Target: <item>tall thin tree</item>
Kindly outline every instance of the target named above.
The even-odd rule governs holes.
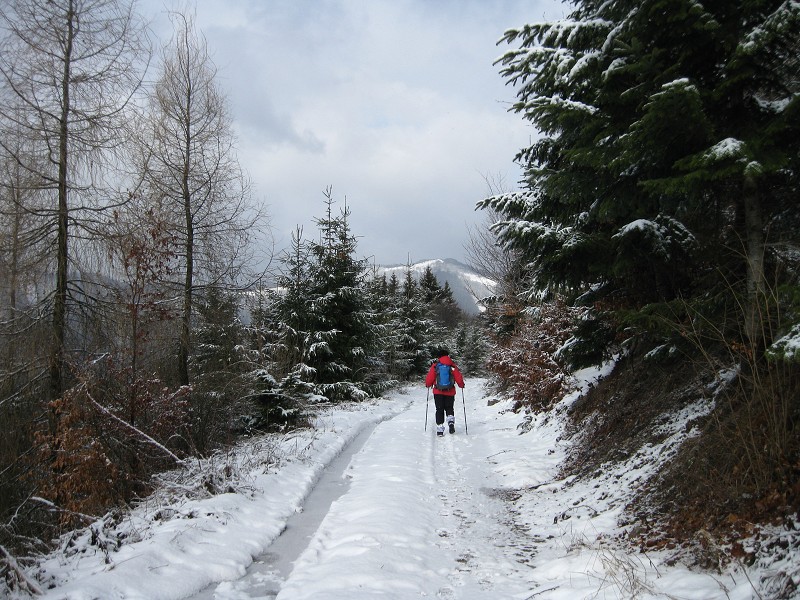
[[[55,289],[52,295],[52,341],[49,352],[49,397],[56,398],[62,394],[65,384],[65,349],[70,291],[71,240],[82,226],[91,222],[90,212],[99,208],[95,195],[102,173],[103,159],[124,140],[125,111],[141,83],[149,48],[145,25],[134,16],[132,3],[121,0],[9,0],[0,13],[0,22],[4,35],[0,58],[0,84],[15,101],[9,104],[0,104],[0,120],[4,126],[37,142],[38,152],[18,153],[19,146],[0,135],[0,147],[25,170],[36,176],[35,185],[53,198],[46,207],[21,207],[48,218],[46,233],[53,236],[53,253]]]
[[[162,48],[162,70],[151,99],[150,125],[146,140],[148,161],[145,167],[147,193],[171,212],[180,247],[179,254],[182,263],[181,308],[177,371],[179,384],[186,385],[190,383],[189,362],[194,301],[198,289],[225,280],[233,280],[241,268],[253,224],[260,217],[249,204],[250,186],[240,167],[235,151],[232,124],[225,97],[216,83],[217,70],[211,58],[205,38],[196,30],[193,17],[182,13],[171,13],[176,30],[173,39]]]

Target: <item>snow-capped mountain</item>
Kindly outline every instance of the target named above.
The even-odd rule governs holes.
[[[449,259],[436,259],[420,261],[411,265],[395,265],[378,267],[378,276],[385,273],[388,279],[394,272],[401,283],[405,276],[406,269],[409,267],[418,281],[428,267],[436,277],[440,285],[444,286],[445,282],[449,283],[454,299],[461,309],[469,315],[478,315],[481,311],[478,301],[494,294],[496,282],[479,274],[468,266],[456,260]]]

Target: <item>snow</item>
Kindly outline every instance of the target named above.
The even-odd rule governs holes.
[[[691,83],[688,78],[683,77],[673,80],[662,85],[662,89],[667,89],[676,87],[684,89],[688,88],[692,89],[696,89]]]
[[[625,235],[633,231],[659,231],[659,226],[655,222],[645,219],[638,219],[623,226],[615,236]]]
[[[666,260],[671,260],[674,247],[681,246],[685,247],[696,244],[694,236],[682,223],[673,218],[659,214],[655,220],[643,219],[637,219],[623,226],[611,238],[622,240],[634,233],[641,234],[634,236],[634,243],[642,245],[641,239],[645,240],[651,252],[655,255],[660,256]]]
[[[593,114],[597,112],[597,108],[582,102],[573,100],[555,95],[547,98],[539,97],[526,104],[526,109],[535,108],[539,108],[545,106],[551,106],[557,109],[564,109]]]
[[[746,146],[745,143],[740,140],[733,138],[725,138],[706,151],[706,156],[713,159],[738,158],[744,154]]]
[[[787,334],[776,340],[768,351],[768,355],[772,357],[780,357],[784,360],[789,361],[800,362],[800,324],[795,324]]]
[[[782,113],[792,102],[797,95],[777,100],[765,99],[756,97],[755,99],[759,106],[765,110],[777,114]]]
[[[623,462],[606,465],[593,479],[560,478],[559,469],[571,442],[564,434],[564,416],[586,387],[608,372],[610,365],[576,373],[576,391],[564,397],[553,413],[527,416],[510,411],[510,401],[488,394],[482,380],[470,380],[456,404],[457,433],[435,438],[432,405],[421,385],[393,392],[388,398],[323,410],[316,419],[317,430],[251,439],[224,458],[237,474],[236,492],[198,498],[155,496],[105,535],[126,538],[121,548],[104,553],[88,543],[88,536],[73,538],[71,552],[53,554],[40,566],[54,584],[42,597],[47,600],[215,598],[219,600],[274,597],[256,594],[245,574],[264,563],[272,542],[279,536],[336,457],[348,459],[337,495],[329,491],[329,507],[286,575],[263,573],[257,577],[275,580],[278,600],[386,598],[516,599],[619,598],[742,599],[754,596],[749,580],[758,581],[758,572],[706,573],[668,564],[667,553],[625,553],[611,540],[625,531],[618,520],[631,496],[688,433],[685,424],[710,409],[710,402],[700,402],[661,424],[664,442],[644,447]]]

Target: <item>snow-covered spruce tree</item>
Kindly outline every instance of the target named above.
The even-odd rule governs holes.
[[[394,326],[399,337],[400,351],[400,359],[404,365],[405,369],[403,377],[410,377],[424,372],[429,365],[431,343],[435,343],[434,323],[428,318],[428,311],[410,267],[406,269],[403,282],[397,291],[397,300],[398,304],[397,319]]]
[[[416,328],[412,314],[415,312],[411,300],[403,293],[404,287],[393,271],[386,284],[382,298],[375,302],[375,309],[380,314],[384,315],[384,333],[381,338],[381,351],[385,359],[385,365],[393,380],[407,379],[412,371],[413,358],[417,353],[416,346],[419,336],[415,335]]]
[[[291,247],[280,257],[281,271],[277,278],[277,288],[264,292],[253,315],[253,322],[251,328],[256,357],[251,375],[255,388],[254,397],[259,413],[256,426],[270,428],[295,421],[300,417],[304,405],[315,398],[315,369],[309,365],[310,352],[314,344],[321,340],[313,330],[311,319],[313,300],[310,296],[312,285],[312,266],[308,244],[302,237],[302,229],[298,227],[292,236]]]
[[[442,288],[432,270],[430,266],[427,266],[424,271],[418,282],[419,292],[424,303],[431,304],[439,300],[442,294]]]
[[[486,323],[479,318],[464,320],[452,333],[448,346],[460,369],[465,376],[484,375],[486,371],[485,366],[490,347],[487,337]]]
[[[521,45],[501,58],[503,76],[518,89],[514,108],[542,132],[542,137],[519,154],[527,173],[527,191],[490,197],[480,205],[498,210],[504,218],[495,228],[506,247],[521,252],[531,267],[536,292],[562,291],[595,303],[598,315],[605,309],[633,309],[633,315],[672,303],[663,313],[673,314],[688,305],[720,324],[740,306],[745,306],[744,331],[731,333],[751,341],[770,329],[762,321],[767,267],[778,275],[786,260],[780,244],[794,246],[792,230],[781,224],[795,221],[798,205],[789,198],[798,185],[798,126],[797,32],[800,25],[800,5],[794,2],[746,0],[738,3],[661,0],[595,2],[577,1],[577,8],[566,21],[531,25],[505,32],[504,41]],[[610,342],[615,332],[610,328],[588,351],[595,353]],[[601,331],[590,320],[585,331]]]
[[[435,345],[447,344],[452,348],[455,335],[462,326],[466,316],[458,305],[453,297],[449,282],[445,281],[444,285],[440,284],[431,267],[428,265],[417,283],[420,300],[426,308],[427,314],[426,318],[430,321],[428,335]]]
[[[356,258],[357,242],[349,227],[349,210],[346,206],[334,217],[332,191],[329,187],[325,192],[326,216],[317,220],[320,238],[310,243],[312,262],[311,287],[308,291],[310,327],[317,339],[309,348],[308,364],[314,369],[316,389],[319,395],[332,401],[361,400],[381,390],[385,380],[385,369],[376,354],[379,321],[370,304],[366,287],[367,277],[367,260]]]
[[[532,25],[506,32],[503,40],[521,45],[500,58],[505,78],[518,89],[514,108],[542,132],[542,137],[519,154],[527,172],[526,192],[489,197],[481,206],[497,209],[505,219],[494,227],[506,247],[519,251],[530,268],[535,293],[561,292],[592,307],[595,317],[583,320],[570,347],[581,362],[597,362],[621,335],[647,342],[647,336],[666,337],[700,359],[693,366],[717,373],[720,358],[737,376],[727,383],[701,436],[685,444],[647,496],[669,522],[666,530],[678,533],[713,522],[723,524],[725,514],[746,514],[751,522],[796,514],[798,499],[790,487],[800,448],[792,431],[797,419],[798,365],[767,363],[763,351],[798,320],[790,300],[798,286],[797,247],[800,104],[797,56],[800,4],[792,1],[758,0],[696,2],[689,0],[578,0],[575,11],[563,22]],[[691,522],[676,513],[678,506],[691,507]],[[769,498],[790,498],[783,505]]]
[[[399,308],[397,292],[398,286],[397,276],[393,273],[388,281],[385,274],[377,277],[373,274],[367,285],[371,308],[376,318],[376,325],[380,334],[380,341],[376,349],[376,357],[382,367],[378,370],[384,372],[387,383],[396,381],[406,375],[406,369],[402,359],[401,344],[402,338],[399,332],[398,324],[399,320]]]

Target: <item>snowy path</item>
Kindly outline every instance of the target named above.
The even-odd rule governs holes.
[[[303,502],[302,508],[290,517],[279,537],[268,547],[267,552],[256,558],[246,571],[246,575],[235,581],[212,585],[193,597],[192,600],[211,600],[222,597],[231,598],[276,598],[282,584],[292,570],[293,563],[305,549],[328,512],[333,501],[345,493],[349,485],[343,474],[351,460],[373,433],[375,424],[360,432],[324,470],[319,479]]]
[[[279,600],[310,598],[407,598],[425,596],[447,598],[528,598],[530,589],[522,575],[525,568],[515,563],[514,533],[504,524],[506,507],[494,496],[492,475],[488,471],[485,431],[487,423],[475,419],[476,410],[470,410],[470,435],[463,432],[463,412],[456,433],[437,440],[430,426],[424,433],[424,400],[390,420],[380,424],[351,465],[346,475],[351,479],[351,489],[332,506],[310,546],[300,558],[278,596]]]
[[[287,579],[275,562],[285,565],[288,557],[280,553],[294,553],[299,542],[306,540],[303,531],[290,527],[239,581],[226,582],[194,598],[200,599],[236,600],[244,598],[273,598],[276,587],[280,587],[279,600],[313,598],[439,597],[443,598],[528,597],[530,588],[521,575],[526,568],[516,563],[515,534],[506,526],[505,510],[487,472],[486,423],[479,420],[473,406],[470,435],[464,434],[462,402],[458,434],[436,439],[431,424],[433,419],[432,402],[427,433],[423,431],[425,403],[422,398],[391,419],[379,424],[356,454],[357,439],[337,460],[353,458],[344,475],[351,485],[333,504]],[[337,490],[322,490],[321,496],[337,495]],[[305,503],[318,502],[313,491]],[[318,493],[324,479],[314,489]]]
[[[41,600],[245,600],[250,598],[288,600],[346,600],[437,598],[457,600],[558,600],[591,599],[750,600],[758,573],[746,574],[734,568],[723,575],[696,571],[671,563],[670,552],[628,553],[612,541],[621,533],[619,518],[637,487],[653,473],[653,466],[684,436],[692,411],[665,425],[663,443],[645,446],[626,461],[607,465],[593,477],[557,479],[569,441],[564,439],[562,415],[579,392],[564,398],[554,413],[531,415],[527,434],[517,428],[524,416],[510,411],[511,401],[488,397],[480,380],[471,380],[465,393],[470,435],[464,432],[461,395],[456,408],[457,434],[435,438],[432,404],[425,432],[425,390],[421,386],[393,392],[388,398],[321,411],[314,429],[300,430],[282,438],[254,437],[215,466],[238,473],[237,492],[192,499],[154,496],[102,536],[126,541],[112,552],[99,550],[88,530],[40,563],[40,581],[48,582]],[[584,375],[586,382],[601,375],[593,370]]]

